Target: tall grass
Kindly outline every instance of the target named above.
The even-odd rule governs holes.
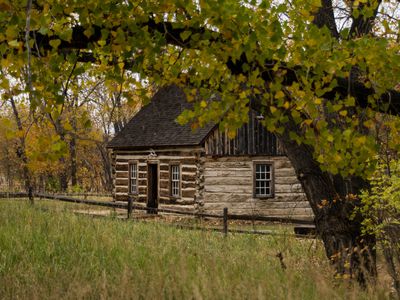
[[[335,282],[330,268],[324,257],[322,246],[314,241],[280,237],[245,235],[230,235],[226,238],[215,232],[187,231],[169,227],[164,224],[123,221],[111,218],[97,219],[77,215],[61,210],[41,210],[39,205],[32,207],[22,202],[0,202],[0,299],[57,299],[61,298],[84,299],[98,298],[133,299],[343,299],[378,299],[386,296],[383,288],[367,291],[343,282]],[[282,268],[280,260],[275,255],[282,251],[286,268]]]

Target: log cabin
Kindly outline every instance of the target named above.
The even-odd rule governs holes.
[[[254,111],[250,110],[249,121],[239,129],[235,138],[230,140],[217,124],[211,124],[193,131],[190,124],[181,126],[175,121],[183,110],[192,107],[181,88],[172,85],[160,89],[154,96],[149,104],[143,107],[113,139],[108,146],[112,156],[114,190],[113,195],[115,201],[125,201],[131,196],[136,204],[151,208],[158,207],[178,209],[183,211],[215,213],[221,214],[223,208],[228,207],[230,213],[282,217],[292,217],[298,219],[312,219],[313,215],[294,170],[274,134],[267,131],[260,121],[260,116]]]

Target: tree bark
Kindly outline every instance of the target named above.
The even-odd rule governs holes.
[[[59,177],[59,181],[60,189],[63,193],[64,192],[68,189],[68,168],[66,164],[66,160],[64,156],[61,156],[59,159],[60,166]],[[59,133],[60,139],[61,141],[65,143],[67,142],[66,140],[64,131],[61,124],[59,124],[59,130],[57,130],[58,135]]]
[[[76,111],[74,108],[74,112],[71,118],[71,125],[73,130],[73,134],[70,134],[70,140],[69,144],[70,152],[70,166],[71,184],[72,186],[76,186],[78,182],[77,181],[77,126],[76,115]]]
[[[70,142],[70,168],[71,180],[71,184],[72,186],[76,186],[77,184],[77,159],[76,142],[76,138],[73,136],[72,135]]]
[[[64,156],[61,156],[59,159],[60,166],[59,175],[59,183],[60,189],[63,193],[67,190],[68,186],[68,168],[66,165],[66,160]],[[51,120],[53,125],[56,132],[60,138],[61,141],[67,145],[67,141],[65,136],[66,134],[61,122],[60,118],[54,121],[51,116],[52,115],[49,115],[49,119]]]
[[[21,159],[22,163],[23,174],[25,187],[30,202],[33,206],[34,202],[33,189],[32,180],[30,172],[28,165],[28,158],[26,154],[26,144],[25,135],[19,137],[20,142],[17,148],[17,156]],[[17,126],[18,130],[23,133],[23,127],[21,119],[13,98],[11,96],[10,100],[14,116]]]
[[[110,158],[106,149],[105,146],[108,142],[108,137],[105,137],[103,143],[97,143],[97,147],[101,156],[103,167],[104,180],[102,180],[104,185],[104,189],[108,192],[111,192],[113,188],[113,183],[111,169],[111,163]]]
[[[61,167],[59,175],[59,179],[60,189],[63,193],[64,192],[68,189],[68,181],[67,168],[65,167],[66,163],[66,161],[64,157],[61,157],[59,160]]]
[[[285,132],[278,136],[285,149],[286,153],[292,164],[299,180],[308,199],[315,216],[316,229],[324,244],[326,255],[335,266],[338,275],[346,275],[357,280],[361,285],[365,285],[369,279],[373,279],[376,275],[376,258],[375,245],[376,241],[374,235],[362,235],[362,216],[351,218],[354,208],[360,204],[357,199],[349,194],[357,194],[365,185],[360,178],[356,178],[347,180],[338,175],[333,176],[321,170],[319,164],[313,157],[313,147],[303,144],[299,145],[288,137],[290,131],[299,132],[298,127],[291,119],[285,126]]]

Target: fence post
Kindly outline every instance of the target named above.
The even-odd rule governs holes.
[[[228,209],[226,206],[223,210],[223,232],[225,236],[226,237],[228,233]]]
[[[129,197],[128,199],[127,214],[127,215],[128,220],[131,216],[133,207],[133,202],[132,197]]]

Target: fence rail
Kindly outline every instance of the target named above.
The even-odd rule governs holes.
[[[24,198],[28,196],[29,195],[25,192],[0,192],[0,198]]]
[[[64,202],[77,203],[90,205],[107,207],[127,209],[128,205],[129,204],[107,201],[102,201],[83,199],[69,197],[61,195],[51,195],[47,194],[35,193],[35,197],[43,198],[51,200],[63,201]]]
[[[52,199],[60,201],[79,203],[84,204],[101,206],[128,209],[130,205],[131,205],[131,210],[139,210],[146,211],[150,213],[167,213],[181,215],[192,216],[202,218],[211,218],[224,219],[224,215],[210,214],[206,213],[194,212],[187,212],[179,210],[167,208],[151,208],[138,205],[131,204],[128,204],[132,202],[128,201],[127,203],[111,202],[100,201],[79,199],[56,195],[36,194],[37,197]],[[312,225],[315,223],[312,221],[300,219],[277,217],[270,216],[250,215],[245,215],[231,214],[227,212],[227,218],[230,220],[255,221],[275,222],[292,224],[307,225]],[[131,213],[129,211],[129,216]]]
[[[124,209],[127,210],[127,218],[131,218],[134,210],[147,211],[145,212],[154,214],[163,213],[179,215],[191,216],[199,218],[214,218],[223,220],[223,227],[221,231],[226,235],[228,232],[228,220],[256,221],[275,222],[298,225],[314,226],[314,222],[309,220],[269,216],[254,215],[232,214],[228,213],[228,208],[224,208],[222,215],[196,212],[187,212],[179,210],[166,208],[151,208],[133,204],[133,200],[131,199],[126,203],[107,201],[102,201],[83,199],[69,197],[61,195],[55,195],[39,193],[35,193],[34,196],[39,198],[72,203],[75,203],[112,208]],[[0,193],[0,198],[16,198],[27,197],[27,193]],[[232,232],[236,232],[241,233],[246,232],[250,233],[250,231],[234,230],[229,230]],[[256,231],[251,233],[257,233]],[[266,234],[265,232],[261,234]]]
[[[37,193],[34,195],[43,194],[50,195],[65,196],[69,197],[70,196],[77,196],[92,197],[110,197],[110,198],[114,195],[107,193],[50,193],[40,192],[42,193]],[[20,197],[27,197],[27,193],[22,191],[12,191],[14,192],[6,191],[0,191],[0,198],[8,198],[15,197],[13,198]]]
[[[91,197],[89,196],[98,197],[110,197],[114,196],[110,193],[102,193],[87,192],[79,193],[53,193],[57,195],[68,196],[78,196]],[[46,194],[48,193],[43,193]]]

